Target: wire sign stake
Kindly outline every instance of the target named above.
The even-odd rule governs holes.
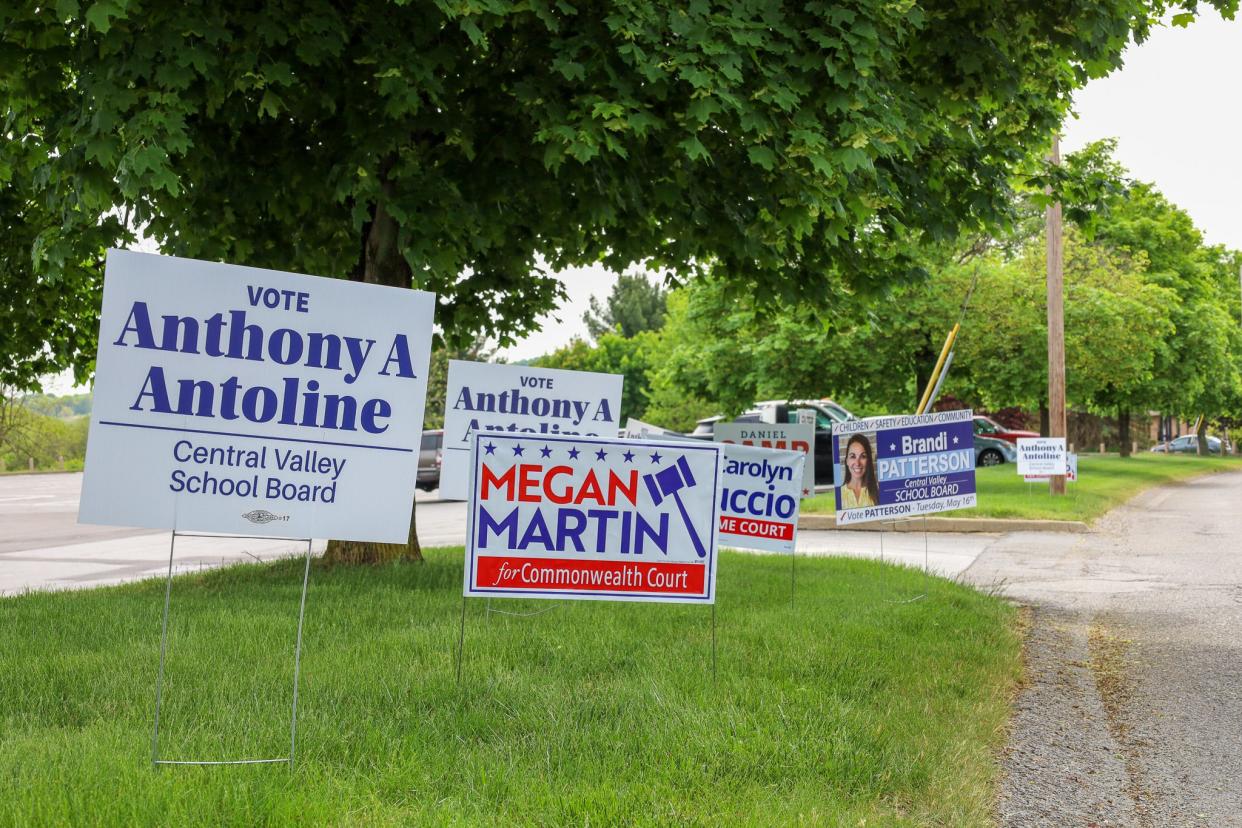
[[[272,540],[282,540],[267,536],[215,535],[181,533],[174,531],[170,540],[169,563],[167,576],[163,614],[159,664],[157,677],[152,746],[152,765],[156,768],[165,765],[222,765],[285,764],[292,770],[296,754],[297,716],[303,625],[312,549],[312,539],[306,539],[305,565],[299,609],[294,658],[294,668],[290,730],[290,748],[288,757],[223,760],[173,760],[161,758],[159,748],[160,726],[166,659],[168,644],[168,628],[175,543],[177,537],[197,537]]]

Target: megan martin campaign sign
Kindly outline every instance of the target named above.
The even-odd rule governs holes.
[[[449,362],[445,405],[443,459],[439,488],[441,498],[460,500],[468,499],[471,447],[474,433],[478,430],[553,436],[560,435],[617,436],[623,379],[621,375],[453,360]]]
[[[834,426],[833,443],[837,525],[843,525],[973,507],[976,503],[972,411],[966,410],[923,415],[886,416],[845,422]]]
[[[465,596],[559,598],[714,603],[722,455],[719,446],[706,443],[674,443],[478,431],[474,434],[469,504],[464,589]]]
[[[434,294],[222,264],[112,250],[107,259],[93,407],[79,522],[226,533],[402,542],[407,540],[427,382]]]

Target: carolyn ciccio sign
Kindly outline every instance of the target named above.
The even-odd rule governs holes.
[[[807,456],[805,452],[773,449],[721,441],[724,453],[720,509],[720,541],[723,546],[777,552],[793,552],[804,484],[804,470]],[[697,443],[695,438],[666,430],[629,418],[625,438]]]
[[[845,422],[834,426],[833,447],[837,526],[974,507],[976,499],[972,412],[965,410],[923,415],[886,416]]]
[[[709,443],[663,443],[599,438],[475,432],[468,511],[464,595],[479,597],[518,597],[714,603],[722,456],[719,447]]]
[[[79,522],[235,534],[404,542],[408,535],[427,382],[434,300],[431,293],[200,261],[112,250],[107,258],[91,425],[79,514]]]
[[[445,499],[464,500],[469,498],[470,451],[475,431],[482,431],[554,436],[560,435],[613,437],[617,436],[623,381],[620,375],[453,360],[449,362],[445,406],[443,460],[440,483],[440,496]]]
[[[806,454],[800,451],[787,451],[733,444],[725,444],[720,511],[720,542],[726,546],[777,552],[794,552]]]

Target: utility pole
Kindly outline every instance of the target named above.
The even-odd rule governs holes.
[[[1065,383],[1063,288],[1063,260],[1062,207],[1058,200],[1050,204],[1046,210],[1047,266],[1048,375],[1049,436],[1065,438],[1067,433]],[[1065,475],[1052,475],[1049,482],[1051,495],[1065,495]],[[1054,135],[1049,161],[1054,165],[1060,167],[1059,135]]]

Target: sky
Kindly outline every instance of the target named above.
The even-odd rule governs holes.
[[[1242,21],[1223,21],[1215,11],[1205,8],[1197,21],[1185,28],[1159,27],[1144,44],[1127,49],[1123,68],[1103,79],[1092,81],[1073,100],[1077,117],[1064,126],[1061,152],[1069,153],[1093,141],[1109,137],[1117,139],[1116,159],[1137,179],[1154,183],[1170,200],[1188,212],[1209,242],[1242,249],[1242,112],[1235,85],[1242,76]],[[582,318],[593,295],[604,300],[618,277],[600,266],[561,272],[568,296],[557,310],[539,319],[541,330],[499,353],[509,361],[540,356],[587,334]],[[50,393],[69,393],[73,381],[61,375],[44,387]]]
[[[1079,118],[1065,124],[1061,151],[1070,152],[1096,140],[1114,136],[1118,141],[1116,158],[1136,179],[1151,182],[1173,202],[1189,213],[1209,243],[1242,250],[1242,108],[1235,84],[1242,78],[1242,20],[1224,21],[1214,10],[1204,9],[1199,19],[1186,28],[1166,27],[1156,29],[1147,42],[1126,52],[1124,69],[1089,84],[1074,99]]]

